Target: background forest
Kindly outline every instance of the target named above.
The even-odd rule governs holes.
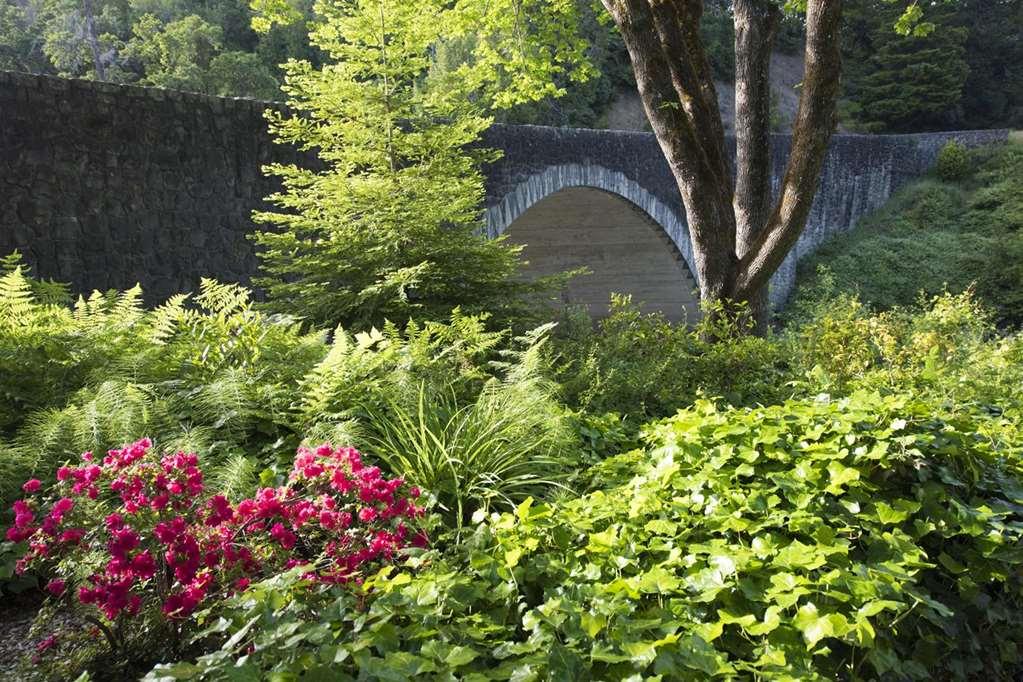
[[[323,57],[304,40],[307,26],[300,22],[258,33],[251,27],[252,11],[247,0],[5,0],[0,7],[0,69],[184,89],[208,94],[280,99],[281,64],[290,59],[307,59],[317,66]],[[844,47],[845,65],[842,126],[849,131],[878,133],[1023,126],[1023,0],[970,0],[935,9],[927,16],[937,29],[925,36],[902,36],[889,30],[905,4],[879,0],[849,0],[845,13]],[[597,75],[584,83],[566,83],[568,96],[522,106],[502,115],[506,122],[606,128],[610,108],[634,87],[626,53],[611,26],[600,21],[589,0],[576,0],[583,9],[583,31]],[[709,0],[703,30],[719,85],[726,90],[734,75],[733,30],[727,0]],[[788,21],[778,40],[779,57],[795,56],[801,44],[801,22]],[[437,52],[435,68],[442,72],[460,59],[456,49]],[[312,2],[297,0],[289,4],[308,21],[312,19]]]

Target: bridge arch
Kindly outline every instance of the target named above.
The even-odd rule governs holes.
[[[623,173],[595,165],[569,164],[552,166],[523,179],[486,211],[487,232],[492,238],[505,233],[511,242],[523,244],[528,274],[545,275],[586,265],[593,274],[574,279],[562,294],[566,303],[586,306],[596,317],[605,313],[611,292],[629,294],[646,312],[662,312],[671,319],[693,321],[699,317],[698,289],[686,225],[676,212]]]

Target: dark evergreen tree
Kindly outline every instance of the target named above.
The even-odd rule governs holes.
[[[962,126],[970,128],[1023,127],[1023,0],[962,0],[958,23],[970,32],[966,42],[966,59],[969,69],[962,97]]]
[[[860,108],[860,121],[867,130],[877,132],[910,132],[956,127],[962,117],[961,101],[969,69],[966,58],[966,43],[969,31],[958,25],[958,16],[953,8],[933,7],[926,18],[935,26],[927,35],[900,35],[891,30],[900,13],[900,9],[875,1],[873,6],[876,25],[870,33],[870,54],[868,70],[860,83],[856,98]]]

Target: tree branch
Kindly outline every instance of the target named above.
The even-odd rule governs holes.
[[[734,217],[731,207],[731,179],[724,150],[723,136],[713,132],[722,128],[709,68],[698,43],[688,42],[687,36],[697,35],[702,3],[698,0],[601,0],[617,25],[629,52],[641,99],[654,132],[678,185],[685,207],[702,297],[713,299],[726,295],[736,269]]]
[[[771,190],[770,107],[771,100],[770,62],[780,15],[777,6],[769,0],[734,0],[735,49],[735,92],[736,185],[733,203],[736,219],[737,241],[737,255],[741,258],[746,255],[755,236],[765,227],[770,213]]]
[[[732,298],[744,301],[767,284],[803,231],[810,210],[829,142],[836,123],[836,106],[841,68],[840,35],[842,8],[842,0],[809,0],[806,21],[807,29],[804,81],[792,137],[791,149],[778,200],[765,229],[757,234],[741,259],[739,272]]]

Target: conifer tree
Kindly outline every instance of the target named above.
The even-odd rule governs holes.
[[[522,313],[561,278],[527,281],[518,274],[520,248],[485,235],[481,218],[484,186],[479,164],[496,156],[475,143],[491,122],[486,112],[553,94],[553,75],[560,71],[557,60],[528,52],[556,42],[568,48],[565,63],[583,64],[580,42],[572,37],[575,2],[563,2],[561,12],[544,11],[549,23],[533,22],[528,29],[540,34],[537,40],[518,40],[506,4],[527,5],[531,2],[444,2],[440,0],[323,0],[314,7],[320,19],[309,40],[328,57],[322,69],[302,61],[290,61],[285,67],[289,112],[270,114],[271,129],[279,140],[316,153],[323,168],[278,163],[266,169],[281,179],[284,189],[270,198],[277,210],[256,214],[257,222],[273,227],[253,235],[260,249],[264,276],[256,282],[267,291],[273,307],[321,323],[354,325],[445,318],[455,306],[468,312],[487,311],[505,320]],[[430,75],[432,51],[449,42],[472,45],[462,65]],[[269,17],[285,6],[258,6]]]
[[[878,132],[908,132],[955,127],[960,116],[959,107],[968,73],[965,45],[968,30],[955,25],[956,14],[953,8],[932,8],[927,17],[936,28],[925,35],[900,35],[889,29],[899,10],[882,5],[874,9],[886,13],[888,20],[878,20],[873,35],[869,71],[863,79],[857,99],[862,109],[860,117],[867,130]]]

